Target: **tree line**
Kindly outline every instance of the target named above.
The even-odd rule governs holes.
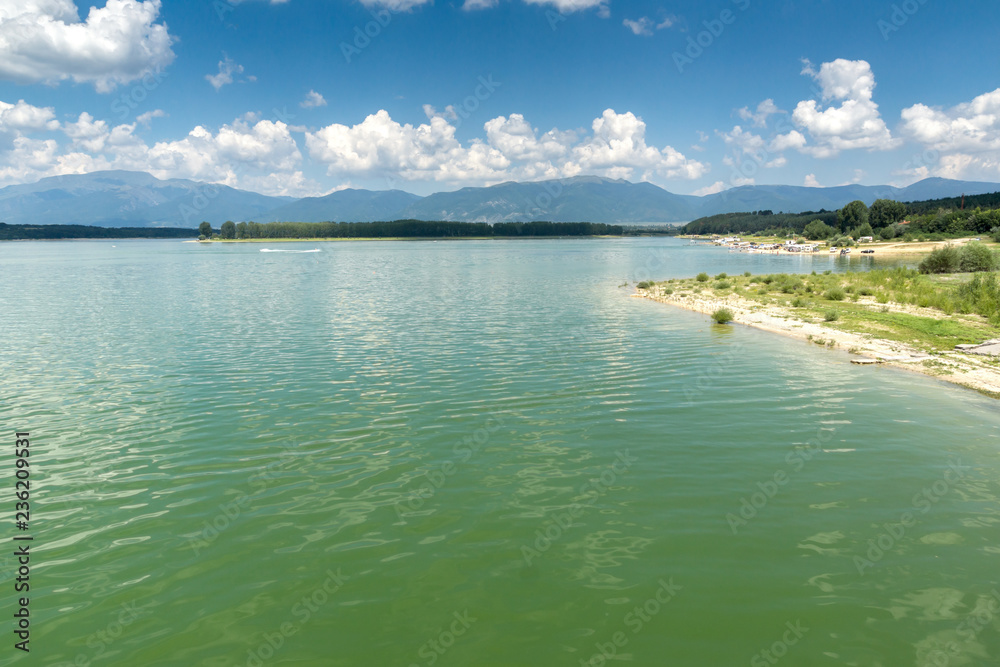
[[[1000,227],[1000,193],[967,197],[963,210],[960,198],[911,203],[903,203],[887,199],[876,200],[870,207],[860,200],[851,202],[838,211],[822,211],[818,213],[784,214],[775,215],[765,212],[721,214],[695,220],[684,227],[683,232],[689,234],[762,233],[766,231],[787,231],[803,235],[812,240],[826,240],[843,241],[869,236],[886,240],[898,238],[939,237],[995,234]]]
[[[117,239],[140,238],[165,239],[180,238],[194,238],[199,234],[195,230],[178,228],[115,228],[75,225],[50,224],[42,225],[13,225],[0,222],[0,240],[48,240],[71,239]]]
[[[437,221],[400,220],[389,222],[345,223],[329,222],[310,223],[294,222],[275,222],[267,223],[226,221],[221,227],[218,234],[219,238],[230,240],[254,239],[341,238],[493,238],[579,236],[622,236],[623,228],[619,225],[580,222],[576,223],[531,222],[494,223],[496,224]],[[210,224],[204,221],[199,228],[199,235],[204,238],[210,238],[216,235]]]

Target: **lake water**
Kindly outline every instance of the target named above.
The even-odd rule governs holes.
[[[669,239],[540,241],[376,242],[271,245],[283,249],[322,249],[318,254],[260,253],[261,246],[139,241],[0,243],[0,414],[9,447],[4,474],[13,488],[13,432],[32,432],[31,654],[24,665],[484,665],[495,666],[658,665],[986,665],[1000,662],[1000,414],[997,402],[916,374],[849,365],[848,355],[634,298],[622,282],[709,274],[861,268],[861,259],[735,254]],[[0,665],[18,662],[9,614]],[[13,614],[15,593],[8,582],[3,607]],[[14,536],[12,494],[7,497],[8,536]],[[0,566],[11,583],[15,559],[7,555]]]

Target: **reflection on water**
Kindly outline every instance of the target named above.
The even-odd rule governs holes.
[[[33,432],[37,512],[31,634],[50,664],[417,664],[549,665],[588,661],[618,631],[629,633],[619,657],[640,664],[746,664],[797,621],[810,629],[788,652],[788,664],[937,664],[984,664],[1000,655],[995,623],[970,632],[969,619],[990,612],[997,546],[999,419],[995,403],[924,377],[848,365],[844,354],[628,297],[621,278],[652,270],[661,279],[698,273],[855,270],[869,258],[740,255],[664,239],[329,244],[319,253],[260,253],[254,246],[201,246],[163,242],[49,243],[0,244],[1,306],[18,320],[3,323],[2,419]],[[677,582],[677,596],[636,628],[623,620],[655,592],[661,579]],[[445,650],[434,649],[457,616],[472,620]]]

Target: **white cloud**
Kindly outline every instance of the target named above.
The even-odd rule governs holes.
[[[228,55],[224,55],[224,59],[218,62],[218,73],[214,75],[210,74],[204,77],[213,87],[217,91],[226,85],[234,82],[234,75],[238,75],[244,73],[244,67],[234,62]]]
[[[807,141],[804,135],[794,129],[783,135],[780,134],[774,137],[768,145],[768,150],[772,152],[779,153],[789,149],[800,149],[806,145]]]
[[[909,139],[921,143],[940,154],[938,165],[932,170],[925,167],[916,175],[922,177],[932,174],[952,178],[998,178],[1000,172],[1000,89],[975,97],[971,102],[963,103],[949,109],[932,108],[923,104],[917,104],[902,111],[901,132]]]
[[[165,25],[156,23],[161,6],[160,0],[107,0],[105,7],[91,7],[85,21],[81,21],[73,0],[3,0],[0,4],[0,78],[26,83],[53,83],[68,79],[82,83],[92,83],[99,92],[110,92],[118,85],[140,79],[147,70],[162,68],[170,64],[175,56],[171,48],[173,40]]]
[[[757,106],[756,112],[752,111],[747,107],[738,110],[739,116],[744,120],[752,120],[754,126],[764,128],[767,124],[767,119],[772,115],[779,113],[785,113],[775,105],[773,99],[766,99]]]
[[[0,132],[12,130],[17,132],[42,129],[53,130],[58,129],[59,123],[55,118],[54,108],[48,107],[42,108],[27,104],[24,100],[20,100],[15,104],[11,104],[0,101]]]
[[[4,124],[4,114],[17,106],[0,102],[0,133],[14,134],[9,142],[0,141],[0,185],[26,182],[49,176],[109,169],[144,170],[160,178],[188,178],[250,189],[266,193],[299,196],[318,194],[323,188],[303,177],[300,168],[302,155],[287,126],[281,121],[240,119],[213,132],[201,126],[196,127],[185,137],[179,140],[158,142],[149,147],[134,131],[144,119],[140,116],[135,123],[112,126],[86,112],[81,113],[75,121],[61,124],[43,119],[54,114],[48,110],[31,123],[19,123],[20,131]],[[26,135],[32,132],[47,132],[60,128],[66,140],[62,145],[57,139],[35,139]],[[148,118],[160,116],[162,112],[148,112]]]
[[[463,146],[455,137],[455,128],[445,116],[427,107],[428,123],[417,126],[395,122],[384,109],[352,127],[336,124],[306,135],[306,146],[313,160],[327,165],[330,174],[389,174],[405,180],[430,180],[454,183],[487,184],[511,180],[532,180],[572,176],[584,173],[620,178],[698,178],[707,172],[707,166],[687,158],[669,146],[661,150],[645,145],[645,122],[630,113],[621,114],[608,110],[592,124],[593,134],[581,140],[576,133],[552,130],[541,134],[519,114],[495,118],[484,124],[486,140],[476,139]]]
[[[367,7],[381,7],[393,11],[399,12],[404,11],[408,11],[416,7],[432,2],[432,0],[361,0],[362,4]],[[474,0],[474,2],[479,2],[479,0]]]
[[[770,161],[765,163],[764,166],[766,168],[779,168],[784,167],[787,163],[787,159],[782,155]]]
[[[719,193],[727,189],[726,184],[722,181],[718,181],[710,185],[696,190],[692,194],[695,196],[705,196]]]
[[[463,9],[468,10],[475,10],[491,8],[498,4],[498,0],[464,0]]]
[[[321,94],[311,89],[306,95],[304,100],[299,104],[303,108],[314,108],[327,106],[327,103]]]
[[[818,181],[815,174],[807,174],[804,180],[804,186],[807,187],[818,188],[823,187]]]
[[[527,4],[550,5],[554,7],[561,13],[569,13],[594,8],[598,9],[599,15],[606,19],[609,15],[607,4],[607,0],[524,0]]]
[[[625,19],[622,24],[638,36],[651,36],[653,33],[653,29],[654,25],[652,20],[646,17],[642,17],[637,20]]]
[[[167,113],[160,109],[156,109],[154,110],[140,114],[136,119],[137,123],[148,127],[153,118],[167,117]]]
[[[822,158],[835,157],[842,151],[855,149],[888,150],[898,147],[901,143],[894,138],[880,116],[877,104],[872,100],[876,82],[869,63],[863,60],[853,61],[839,59],[832,62],[824,63],[818,72],[807,62],[802,73],[810,76],[819,84],[824,102],[840,101],[841,105],[822,108],[816,100],[800,101],[791,116],[796,125],[807,130],[815,143],[798,148],[803,152]]]

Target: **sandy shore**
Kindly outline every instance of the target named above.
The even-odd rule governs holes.
[[[1000,368],[992,358],[958,352],[949,352],[930,354],[924,350],[894,341],[882,340],[869,335],[837,330],[835,323],[806,321],[797,317],[791,309],[772,305],[766,306],[735,295],[715,296],[703,294],[663,294],[657,286],[649,290],[637,290],[635,296],[709,315],[722,307],[728,308],[734,315],[733,322],[851,352],[855,360],[867,360],[924,374],[975,390],[995,398],[1000,398]],[[890,308],[895,311],[934,317],[946,317],[939,312],[891,303]],[[872,302],[871,307],[885,308]]]
[[[875,250],[874,257],[915,256],[926,255],[935,249],[949,245],[959,247],[973,241],[976,237],[963,238],[945,241],[931,242],[879,242],[862,244],[851,249],[851,257],[866,257],[870,255],[861,255],[861,250]],[[767,254],[784,254],[801,256],[801,253],[791,253],[783,250],[761,251]],[[831,254],[827,248],[821,247],[815,255]],[[982,238],[982,242],[992,245],[991,239],[987,236]],[[720,249],[729,250],[726,246],[720,246]],[[702,238],[707,243],[711,242]]]

